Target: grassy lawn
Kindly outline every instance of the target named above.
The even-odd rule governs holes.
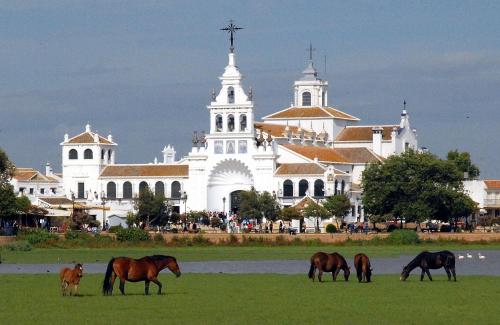
[[[498,277],[476,276],[460,277],[458,282],[447,282],[443,276],[436,276],[434,282],[419,282],[414,274],[407,282],[400,282],[397,275],[375,276],[373,283],[337,282],[312,283],[306,276],[266,275],[223,275],[187,274],[176,279],[172,274],[163,274],[159,277],[166,289],[166,295],[143,296],[143,283],[126,283],[127,296],[119,296],[116,283],[114,297],[102,297],[100,290],[102,275],[85,275],[81,282],[80,297],[60,297],[58,278],[54,275],[0,275],[0,296],[3,301],[0,305],[0,313],[3,324],[95,323],[99,324],[112,323],[136,324],[141,323],[182,323],[186,324],[257,323],[328,323],[359,324],[368,322],[372,324],[490,324],[497,323],[500,318],[500,310],[497,305],[497,298],[500,294],[500,282]],[[152,285],[153,293],[157,287]]]
[[[244,247],[211,246],[205,247],[159,247],[139,248],[135,247],[121,248],[73,248],[69,249],[51,248],[42,249],[37,247],[31,251],[25,252],[1,250],[2,263],[69,263],[76,261],[84,263],[107,262],[112,257],[122,256],[141,257],[146,255],[159,254],[172,255],[183,261],[233,260],[275,260],[298,259],[308,259],[314,252],[321,251],[332,252],[337,251],[349,258],[362,251],[372,257],[411,255],[424,250],[440,250],[444,249],[455,250],[469,250],[478,249],[482,250],[493,249],[500,249],[500,244],[471,244],[467,245],[452,243],[434,243],[430,244],[390,246],[392,245],[370,246],[356,246],[352,245],[338,246],[282,246],[268,247],[264,246]]]

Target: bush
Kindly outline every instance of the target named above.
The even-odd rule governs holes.
[[[178,229],[176,228],[172,228],[171,232],[177,234],[178,233]]]
[[[336,226],[332,224],[328,224],[326,227],[326,232],[331,234],[332,233],[336,233],[337,231]]]
[[[58,236],[54,234],[50,233],[45,230],[41,229],[35,229],[25,228],[18,233],[18,238],[26,240],[30,243],[28,244],[35,245],[40,244],[51,241],[56,241],[58,240]]]
[[[22,241],[16,241],[12,243],[5,246],[5,249],[11,251],[30,251],[32,250],[32,246],[29,242],[25,240],[20,240]]]
[[[207,246],[211,245],[211,243],[209,239],[204,237],[201,235],[197,235],[192,238],[192,244],[198,246]]]
[[[441,224],[440,231],[441,232],[451,232],[452,228],[451,229],[451,225],[449,225],[443,224],[442,226]]]
[[[395,224],[390,224],[387,228],[387,232],[392,232],[399,229],[398,228]]]
[[[66,232],[65,237],[66,240],[73,241],[88,241],[92,239],[93,237],[89,234],[85,232],[78,231],[74,231],[70,230],[71,231]]]
[[[124,229],[119,229],[116,233],[116,237],[118,241],[122,242],[129,241],[133,242],[144,241],[149,241],[150,239],[148,232],[142,229],[138,228],[128,228]]]
[[[163,244],[165,241],[163,235],[159,233],[157,233],[153,238],[153,239],[155,243],[159,243]]]
[[[124,229],[121,225],[115,225],[117,226],[113,226],[109,227],[108,232],[111,233],[115,233],[119,231],[117,230]]]
[[[419,244],[420,240],[416,232],[412,230],[393,230],[387,238],[387,242],[391,244],[404,245],[415,244]]]

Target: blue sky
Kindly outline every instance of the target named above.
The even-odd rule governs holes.
[[[219,29],[231,18],[244,29],[237,34],[236,48],[238,64],[245,75],[245,87],[253,87],[257,118],[285,108],[292,100],[292,85],[305,65],[306,49],[312,41],[317,66],[322,77],[329,80],[329,104],[361,118],[364,124],[398,122],[403,100],[407,100],[412,126],[418,129],[419,143],[442,157],[451,148],[469,152],[485,178],[500,178],[500,147],[498,123],[500,119],[500,3],[495,1],[134,1],[5,1],[0,4],[0,145],[18,166],[41,168],[48,160],[60,171],[60,146],[64,133],[75,135],[82,132],[87,121],[104,136],[110,131],[119,145],[117,158],[120,163],[151,162],[166,144],[174,144],[180,157],[189,151],[192,130],[208,130],[208,113],[205,106],[209,103],[211,89],[219,85],[218,78],[227,62],[228,39]],[[327,56],[326,75],[324,64]]]

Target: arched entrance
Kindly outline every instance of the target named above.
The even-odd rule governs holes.
[[[241,194],[242,190],[237,190],[230,193],[230,210],[234,215],[234,213],[238,213],[240,206],[241,198]]]

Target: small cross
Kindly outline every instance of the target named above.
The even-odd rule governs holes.
[[[237,30],[240,30],[244,28],[237,27],[237,26],[233,24],[233,20],[230,20],[228,26],[224,28],[223,28],[219,30],[228,31],[226,32],[230,33],[230,45],[231,43],[230,52],[233,53],[234,51],[234,35]]]
[[[309,52],[309,60],[312,61],[313,57],[312,55],[313,51],[317,50],[312,47],[312,43],[311,42],[309,48],[305,49]]]
[[[404,109],[406,109],[406,100],[404,100],[403,105],[404,105]]]

